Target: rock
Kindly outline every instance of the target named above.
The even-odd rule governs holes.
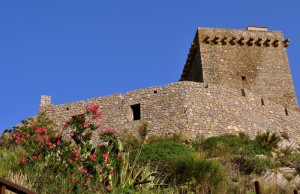
[[[296,142],[298,141],[294,141],[296,140],[291,138],[289,139],[284,139],[281,141],[280,141],[278,145],[279,149],[290,149],[292,151],[297,150],[299,147],[298,143]]]
[[[300,176],[299,175],[295,175],[297,176],[292,180],[289,182],[290,184],[294,189],[299,188],[300,184]]]
[[[271,187],[278,187],[285,188],[289,187],[289,183],[280,172],[278,173],[276,173],[268,171],[266,172],[260,176],[257,180],[263,184],[264,185]]]
[[[297,173],[295,168],[283,167],[278,168],[279,172],[282,173],[285,177],[289,176],[287,177],[295,177],[293,176]]]
[[[260,155],[258,155],[254,156],[260,159],[267,159],[267,156],[266,156],[262,154]]]

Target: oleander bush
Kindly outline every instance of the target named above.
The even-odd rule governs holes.
[[[10,154],[4,149],[1,150],[0,165],[6,168],[1,169],[1,173],[8,175],[10,170],[26,175],[30,181],[32,187],[39,193],[53,193],[57,192],[62,193],[100,193],[123,192],[122,189],[135,191],[138,188],[145,188],[152,189],[154,186],[153,181],[157,184],[161,183],[156,178],[148,166],[138,166],[129,164],[129,152],[124,150],[120,140],[113,129],[101,129],[99,123],[102,117],[98,110],[98,106],[92,105],[87,105],[85,114],[74,116],[64,123],[64,130],[61,132],[56,130],[56,125],[43,114],[39,114],[36,118],[31,118],[22,122],[22,125],[15,127],[11,135],[9,148],[15,151]]]

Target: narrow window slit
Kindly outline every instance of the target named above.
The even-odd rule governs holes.
[[[243,97],[244,96],[245,98],[246,94],[245,89],[241,89],[241,93]]]
[[[265,104],[264,100],[265,99],[261,98],[261,105],[264,106]]]
[[[134,104],[136,105],[132,105],[130,106],[132,111],[133,116],[133,120],[140,120],[141,118],[140,104]]]
[[[157,92],[157,90],[154,90],[155,95]]]
[[[285,108],[285,115],[288,116],[289,116],[288,110],[289,109]]]

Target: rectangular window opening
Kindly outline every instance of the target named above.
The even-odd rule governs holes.
[[[242,81],[246,81],[246,77],[245,76],[241,76]]]
[[[134,104],[136,105],[132,105],[130,106],[133,114],[133,120],[140,120],[141,118],[140,104]]]

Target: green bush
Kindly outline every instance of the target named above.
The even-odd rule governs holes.
[[[204,140],[201,144],[202,149],[205,151],[208,157],[231,157],[235,155],[256,155],[267,154],[266,150],[262,149],[257,142],[257,141],[249,139],[249,138],[230,135],[223,135],[221,136],[211,137]]]
[[[185,192],[189,191],[197,193],[200,193],[200,191],[205,191],[205,193],[222,193],[225,191],[226,183],[226,176],[225,171],[221,163],[217,161],[205,159],[194,159],[181,157],[181,158],[176,160],[175,165],[175,172],[177,183],[180,185],[186,185],[186,183],[190,183],[191,180],[194,180],[193,184],[189,184],[188,188],[185,187],[181,192]]]
[[[166,140],[167,141],[159,141],[147,144],[143,146],[142,151],[139,158],[139,161],[144,162],[148,161],[157,162],[168,163],[173,161],[180,156],[185,157],[192,158],[193,156],[193,150],[187,146],[183,144],[170,141]]]
[[[277,148],[278,148],[278,144],[280,141],[281,136],[276,133],[271,134],[271,133],[272,132],[268,131],[261,134],[258,134],[255,139],[261,147],[267,151],[271,151]]]
[[[143,164],[147,162],[151,163],[152,168],[154,168],[158,167],[158,171],[162,173],[162,176],[168,176],[167,181],[172,179],[174,175],[175,165],[176,160],[181,157],[187,158],[188,159],[192,159],[193,157],[194,151],[186,145],[180,143],[176,143],[168,140],[161,140],[163,141],[151,142],[153,143],[146,144],[143,146],[138,160],[139,164]],[[137,153],[138,149],[138,148],[131,150],[131,156],[134,158]]]
[[[242,156],[238,156],[233,159],[233,163],[237,164],[238,167],[240,171],[247,175],[254,173],[260,175],[261,173],[266,171],[275,167],[275,163],[269,158],[264,158],[254,157]]]

